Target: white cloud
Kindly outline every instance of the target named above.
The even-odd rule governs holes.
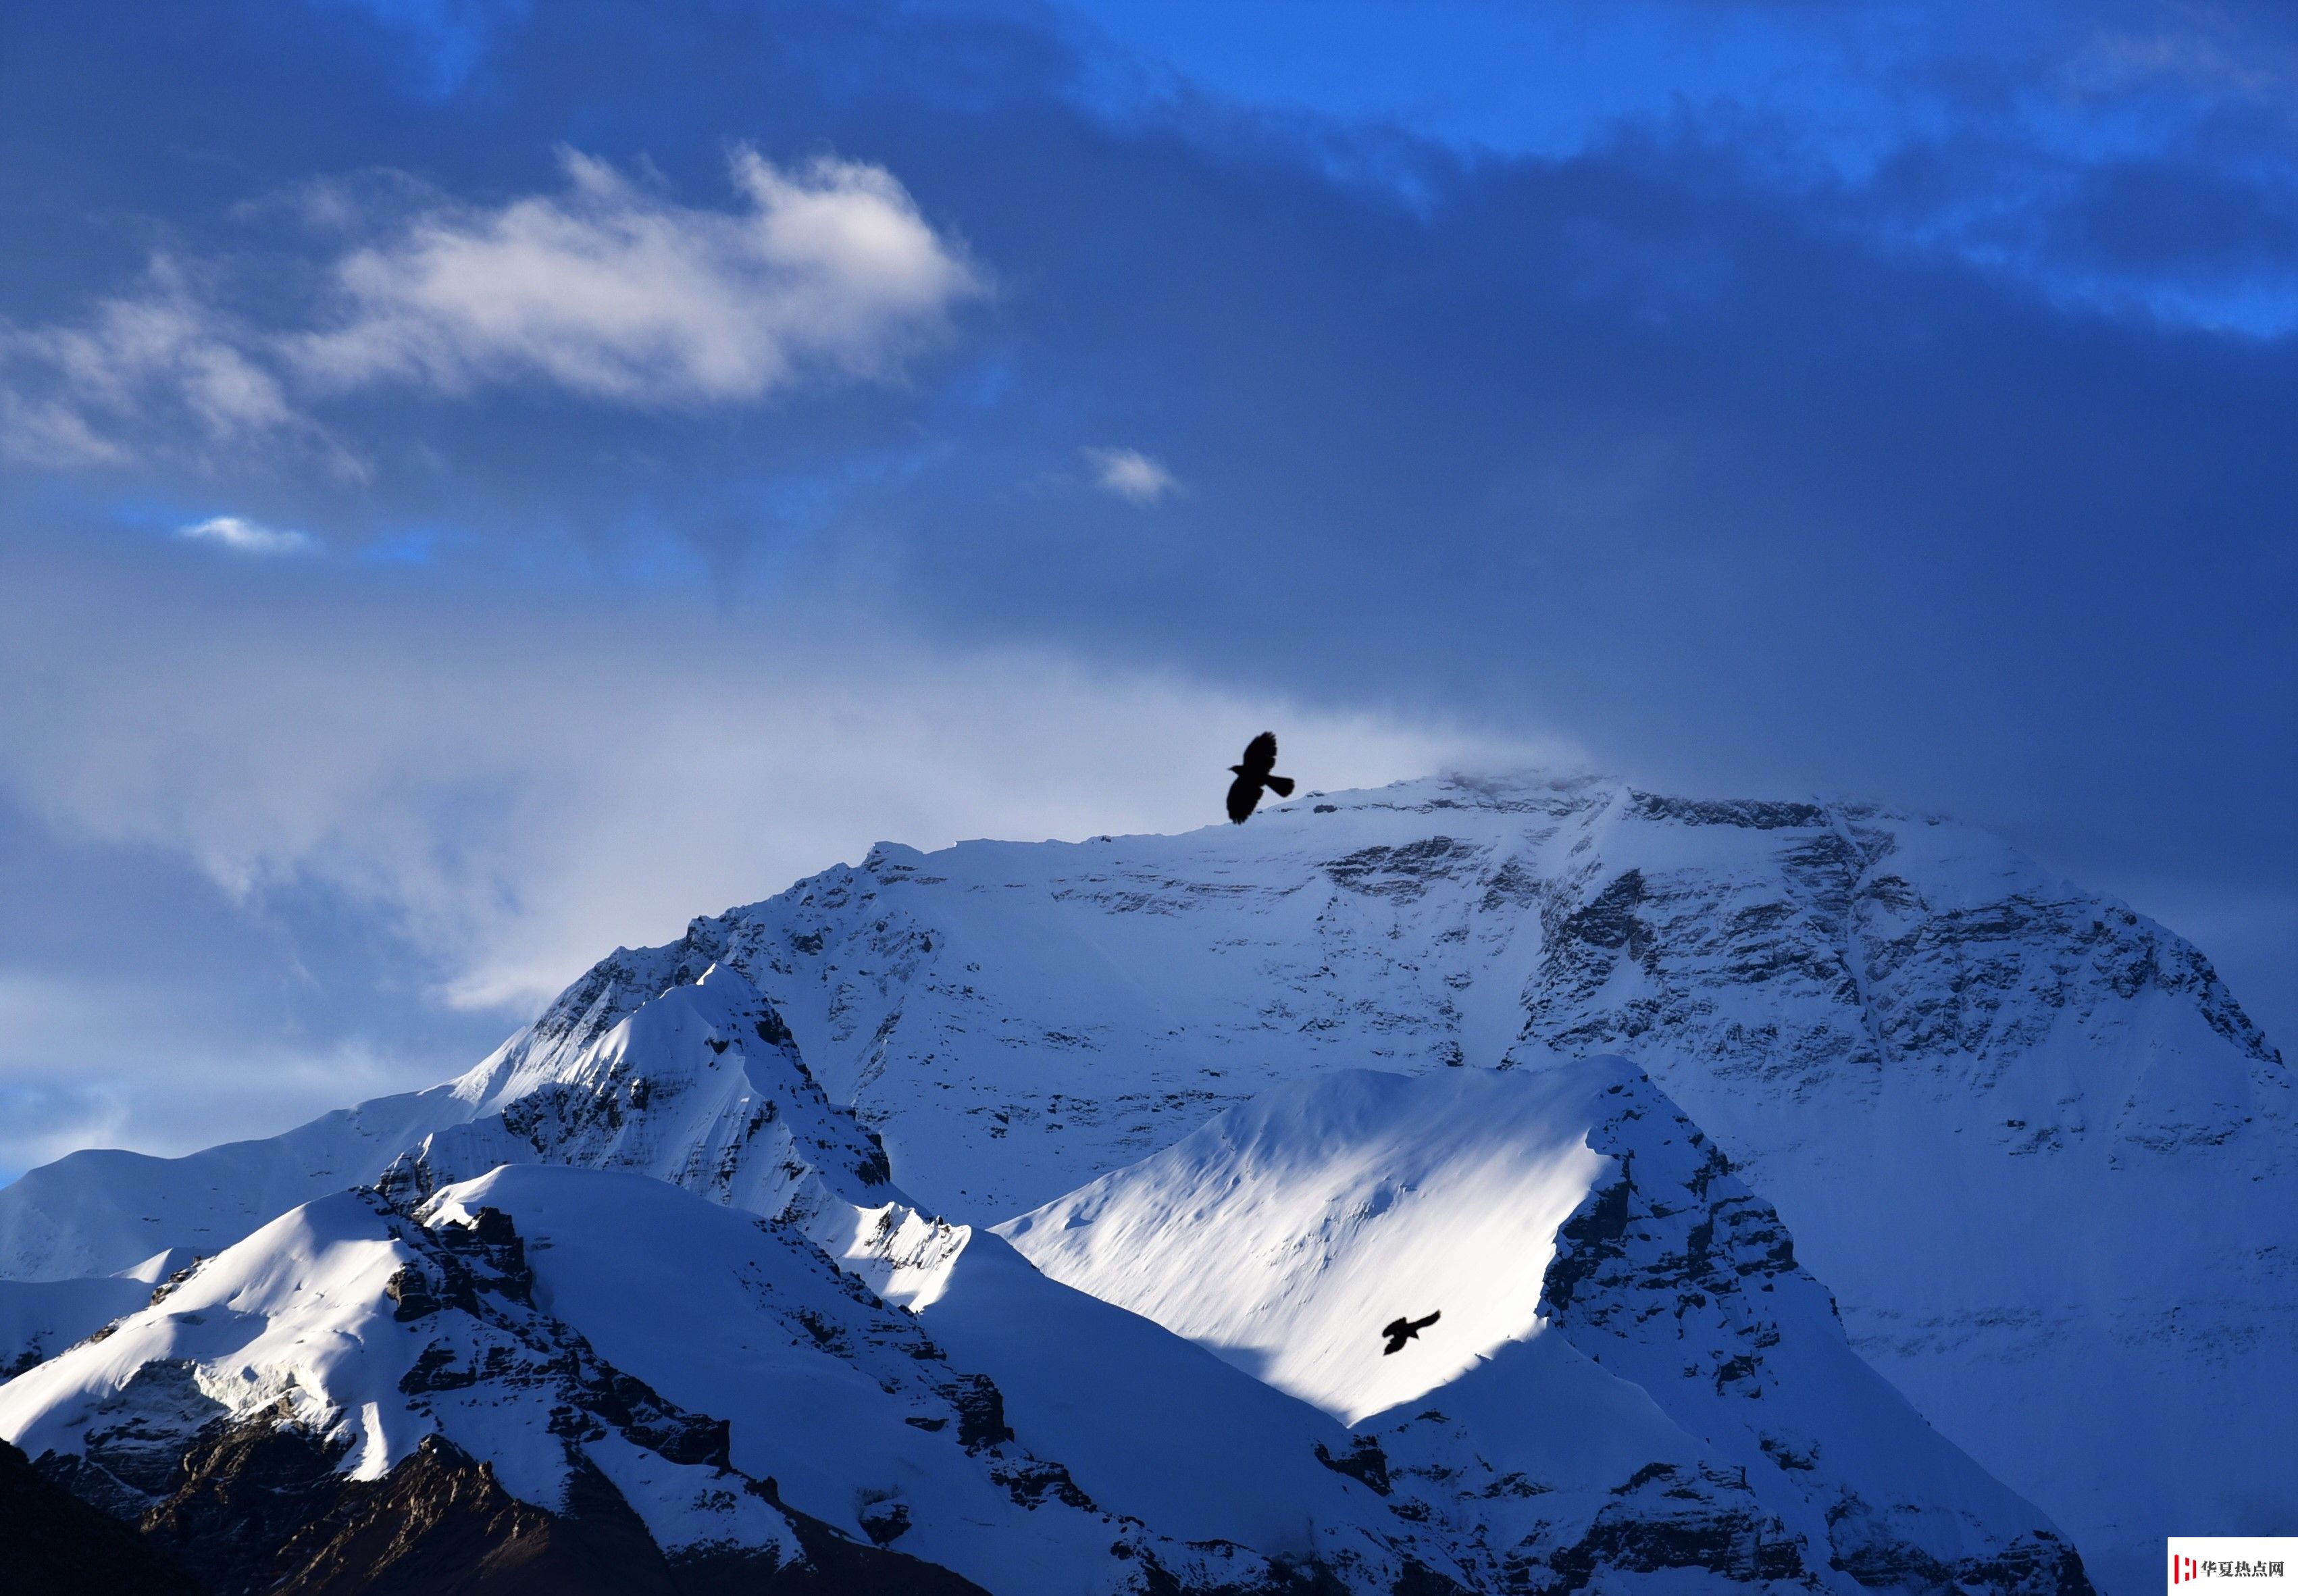
[[[28,465],[67,467],[121,462],[128,459],[128,451],[102,434],[70,404],[54,399],[29,400],[7,389],[0,389],[0,456]]]
[[[1128,448],[1087,448],[1080,451],[1095,470],[1097,486],[1141,506],[1152,504],[1180,490],[1180,484],[1162,464],[1138,451]]]
[[[318,545],[309,534],[297,531],[276,529],[235,516],[219,516],[180,528],[178,536],[189,540],[211,542],[238,552],[262,555],[292,554],[314,550]]]
[[[186,426],[201,451],[293,440],[319,451],[341,474],[363,476],[366,467],[308,412],[317,399],[388,380],[461,393],[484,384],[545,383],[594,399],[641,407],[749,402],[805,382],[897,380],[907,358],[945,335],[951,309],[988,292],[987,278],[955,242],[933,229],[895,177],[880,167],[826,158],[785,169],[743,147],[730,161],[737,204],[726,210],[684,206],[580,153],[566,152],[566,189],[489,208],[433,201],[404,215],[405,183],[397,186],[396,220],[380,221],[347,190],[329,190],[328,226],[370,235],[325,264],[330,302],[287,327],[258,328],[224,310],[202,284],[215,275],[158,256],[136,291],[101,301],[82,322],[0,330],[0,454],[27,464],[69,467],[125,462],[145,439],[172,453]]]
[[[957,248],[929,226],[903,186],[881,167],[827,159],[785,170],[745,147],[731,163],[740,205],[731,211],[682,206],[577,152],[564,154],[569,186],[562,195],[525,197],[498,209],[457,208],[427,212],[387,242],[352,251],[334,269],[348,312],[340,326],[296,339],[292,356],[307,376],[335,386],[400,377],[453,390],[537,376],[586,395],[641,405],[748,401],[812,375],[881,380],[897,373],[905,356],[942,331],[951,306],[986,291],[984,279]]]

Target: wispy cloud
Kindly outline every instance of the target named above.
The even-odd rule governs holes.
[[[1180,483],[1164,465],[1137,450],[1128,448],[1087,448],[1080,451],[1094,469],[1097,486],[1138,505],[1147,506],[1180,491]]]
[[[826,158],[783,168],[745,146],[731,157],[733,209],[688,207],[577,151],[563,153],[566,188],[490,208],[440,202],[380,221],[336,196],[330,220],[368,236],[323,264],[324,302],[286,326],[257,327],[222,310],[183,262],[159,256],[136,290],[103,301],[79,324],[0,329],[0,453],[26,463],[61,467],[120,463],[138,453],[134,439],[179,436],[186,421],[203,448],[296,439],[318,446],[341,473],[365,469],[310,413],[325,398],[388,381],[459,394],[482,385],[533,383],[625,406],[687,408],[749,402],[803,383],[895,381],[910,358],[946,334],[950,310],[988,292],[988,277],[957,243],[930,226],[904,186],[882,167]]]
[[[33,466],[66,467],[119,463],[129,458],[127,450],[99,434],[70,402],[53,398],[28,398],[7,389],[0,389],[0,457]]]
[[[178,262],[162,255],[153,258],[137,291],[99,302],[91,316],[78,325],[16,329],[0,327],[0,371],[16,368],[19,380],[0,390],[0,450],[26,463],[60,465],[117,462],[130,453],[120,437],[121,428],[153,420],[189,420],[206,444],[235,444],[268,434],[317,431],[289,402],[279,378],[268,368],[257,335],[208,303]]]
[[[313,551],[318,547],[317,541],[303,532],[272,528],[236,516],[219,516],[178,528],[178,535],[185,539],[215,544],[241,553],[258,555],[285,555]]]

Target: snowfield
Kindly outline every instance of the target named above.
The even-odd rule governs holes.
[[[1588,1197],[1608,1162],[1588,1145],[1584,1071],[1559,1071],[1532,1078],[1461,1069],[1424,1078],[1341,1071],[1276,1090],[1221,1117],[1165,1151],[998,1228],[1035,1264],[1053,1278],[1157,1320],[1267,1383],[1352,1424],[1449,1383],[1505,1344],[1533,1335],[1558,1228]],[[1384,1355],[1376,1328],[1401,1316],[1423,1317],[1434,1308],[1442,1315],[1399,1356]]]

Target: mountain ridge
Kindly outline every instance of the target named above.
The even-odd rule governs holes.
[[[1685,1413],[1665,1367],[1624,1378],[1539,1322],[1507,1324],[1465,1381],[1435,1369],[1429,1402],[1484,1385],[1467,1428],[1415,1401],[1352,1430],[1115,1303],[1048,1278],[993,1234],[962,1230],[940,1247],[914,1313],[886,1302],[805,1239],[798,1217],[766,1218],[630,1170],[522,1162],[434,1191],[413,1209],[370,1188],[308,1203],[172,1280],[113,1327],[0,1387],[0,1423],[51,1478],[143,1528],[219,1591],[391,1589],[417,1554],[617,1579],[621,1588],[884,1588],[1112,1592],[1461,1592],[1564,1596],[1596,1580],[1631,1590],[1691,1570],[1768,1596],[2087,1592],[2080,1559],[2042,1516],[1934,1436],[1902,1400],[1865,1415],[1867,1449],[1800,1485],[1789,1466]],[[1376,1079],[1458,1134],[1503,1100],[1536,1147],[1566,1148],[1600,1121],[1609,1152],[1570,1162],[1566,1183],[1596,1203],[1690,1129],[1631,1063],[1602,1060],[1548,1072],[1327,1077],[1295,1089],[1312,1101]],[[1582,1304],[1617,1298],[1620,1281],[1547,1253],[1533,1245],[1490,1261],[1534,1293]],[[1808,1415],[1840,1401],[1839,1381],[1793,1336],[1759,1376],[1774,1405]],[[1914,1446],[1946,1460],[1918,1510],[1881,1459]],[[1278,1102],[1256,1122],[1330,1150],[1321,1115]],[[1836,1362],[1884,1390],[1827,1319]],[[376,1526],[393,1511],[410,1514],[417,1529],[379,1546]],[[1216,1211],[1198,1228],[1217,1245],[1231,1233]],[[1558,1206],[1533,1231],[1572,1228]],[[1491,1428],[1492,1407],[1531,1419]]]

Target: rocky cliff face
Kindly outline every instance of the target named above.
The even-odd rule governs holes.
[[[35,1470],[21,1451],[0,1442],[0,1565],[8,1570],[9,1589],[24,1596],[86,1596],[97,1592],[134,1592],[153,1596],[200,1596],[201,1586],[164,1551]]]

